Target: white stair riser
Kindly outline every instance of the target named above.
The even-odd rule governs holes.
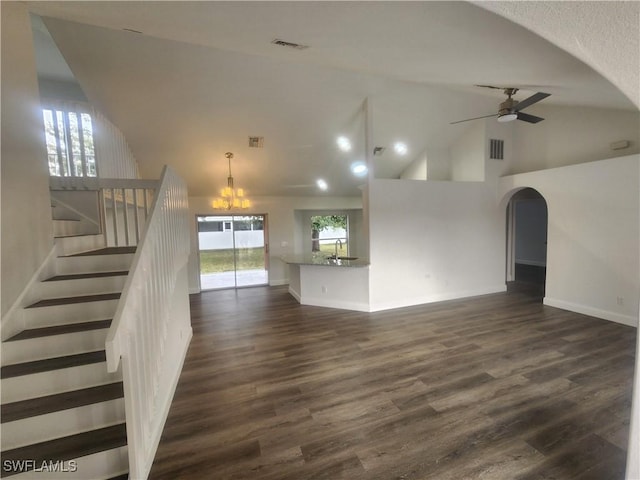
[[[107,335],[109,329],[97,329],[94,330],[50,336],[45,338],[36,338],[6,342],[3,343],[1,353],[2,365],[7,365],[26,362],[43,359],[95,351],[104,349]]]
[[[59,275],[68,274],[112,271],[123,270],[128,270],[132,262],[134,254],[114,254],[110,255],[99,255],[60,257],[56,260],[56,270]]]
[[[7,403],[86,388],[121,381],[121,373],[107,373],[106,361],[94,364],[78,366],[34,374],[2,379],[2,404]]]
[[[118,299],[60,305],[24,309],[25,324],[27,328],[34,328],[80,322],[113,318],[115,312],[117,307]]]
[[[75,253],[79,253],[93,250],[97,250],[104,247],[105,243],[104,237],[101,233],[96,235],[87,235],[75,237],[69,237],[59,238],[55,240],[57,247],[58,255],[71,255]]]
[[[75,459],[71,462],[66,462],[61,466],[67,471],[59,472],[27,472],[10,477],[16,480],[60,480],[104,480],[128,472],[128,462],[127,447],[124,446],[119,448],[105,451]],[[75,471],[72,471],[71,465]]]
[[[1,447],[2,451],[71,435],[124,422],[125,418],[123,398],[107,401],[23,419],[2,424],[2,440]]]
[[[53,225],[53,231],[54,237],[66,236],[70,236],[78,234],[82,234],[81,233],[82,226],[80,221],[76,220],[72,220],[54,219],[52,223]]]
[[[41,282],[35,286],[36,298],[58,298],[63,297],[85,295],[116,292],[122,291],[125,282],[127,277],[124,275],[116,276],[91,278],[68,280],[61,280]]]

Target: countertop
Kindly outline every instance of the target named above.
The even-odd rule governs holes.
[[[286,264],[334,267],[368,267],[370,264],[368,259],[349,257],[338,257],[338,260],[329,258],[322,255],[302,254],[297,255],[284,255],[279,257]]]

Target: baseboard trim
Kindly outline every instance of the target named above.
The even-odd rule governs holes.
[[[406,299],[402,299],[389,302],[372,303],[369,311],[374,312],[407,307],[412,306],[459,299],[490,294],[499,293],[506,291],[506,285],[503,284],[490,287],[476,289],[456,292],[447,292]]]
[[[269,286],[278,286],[287,285],[289,284],[289,280],[285,278],[281,279],[270,279],[269,282]]]
[[[366,312],[370,312],[369,305],[363,302],[352,302],[335,300],[331,301],[324,300],[324,299],[304,297],[301,301],[299,300],[301,304],[306,305],[338,309],[357,311]]]
[[[296,291],[289,287],[288,291],[296,300],[297,302],[302,304],[301,297],[301,295]]]
[[[585,315],[603,319],[633,327],[638,327],[638,318],[592,307],[549,297],[545,297],[543,301],[544,305],[562,309]]]

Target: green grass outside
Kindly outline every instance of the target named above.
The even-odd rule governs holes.
[[[327,254],[328,255],[333,255],[335,252],[336,248],[334,243],[330,243],[332,244],[320,244],[320,251]],[[346,256],[347,254],[347,244],[343,241],[342,248],[338,247],[338,256]]]
[[[230,271],[234,271],[234,266],[233,249],[222,249],[218,250],[200,250],[200,266],[202,274],[216,273]],[[248,248],[237,250],[237,270],[265,269],[264,248]]]
[[[234,270],[234,266],[233,249],[221,249],[217,250],[200,250],[200,265],[201,273],[205,274],[225,272]],[[248,248],[237,250],[237,270],[265,269],[264,248]],[[331,255],[335,253],[335,244],[321,244],[319,250],[327,255]],[[347,256],[347,247],[344,243],[342,249],[338,248],[338,255]]]

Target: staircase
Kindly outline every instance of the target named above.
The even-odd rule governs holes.
[[[68,192],[55,192],[51,191],[51,198],[52,224],[54,237],[59,238],[83,235],[94,235],[100,232],[98,205],[97,197],[95,192],[80,192],[79,198],[74,201],[84,202],[86,212],[83,212],[67,203],[58,197],[63,194],[67,194],[66,200],[73,198],[68,196]]]
[[[106,372],[105,341],[136,247],[115,247],[61,256],[55,259],[55,275],[34,285],[34,298],[40,298],[22,311],[26,329],[1,343],[1,424],[2,477],[51,479],[128,479],[128,461],[122,378],[120,370],[114,374]]]

